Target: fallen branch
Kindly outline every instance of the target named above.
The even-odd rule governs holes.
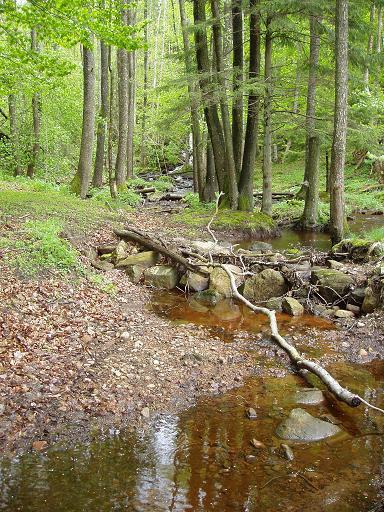
[[[155,241],[146,235],[140,232],[135,229],[133,230],[114,230],[114,232],[119,238],[140,244],[142,246],[159,253],[167,257],[186,268],[186,269],[204,276],[209,274],[198,266],[191,263],[186,259],[178,253],[159,243]]]
[[[156,192],[156,188],[154,187],[148,187],[146,188],[140,188],[134,189],[134,191],[135,193],[140,194],[147,195],[145,194]]]
[[[276,318],[275,312],[266,308],[256,306],[249,301],[242,295],[238,292],[234,275],[230,269],[225,265],[221,265],[229,277],[233,296],[243,303],[253,311],[257,313],[262,313],[268,317],[270,325],[272,337],[287,354],[292,362],[301,370],[306,369],[315,375],[325,384],[328,389],[338,400],[343,402],[352,407],[356,407],[363,403],[367,406],[373,409],[384,413],[384,410],[371,405],[359,396],[342,387],[326,370],[317,363],[308,360],[302,357],[295,347],[287,342],[279,333]]]

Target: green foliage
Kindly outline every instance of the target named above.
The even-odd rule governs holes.
[[[364,238],[370,240],[384,242],[384,227],[376,227],[364,233],[363,234]]]
[[[62,225],[55,219],[43,221],[26,221],[21,228],[19,239],[15,242],[12,234],[1,239],[1,245],[8,248],[7,259],[10,264],[15,264],[22,274],[29,276],[33,276],[48,270],[56,270],[64,273],[75,268],[78,264],[78,260],[77,253],[70,243],[61,237]]]

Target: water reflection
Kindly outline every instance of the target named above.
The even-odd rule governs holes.
[[[379,500],[380,480],[383,476],[383,437],[377,434],[384,430],[384,419],[377,414],[363,409],[352,410],[329,399],[318,406],[303,406],[316,417],[331,415],[347,433],[342,438],[309,444],[291,443],[296,458],[291,462],[282,457],[279,450],[281,441],[273,435],[275,427],[295,404],[295,392],[302,382],[292,375],[282,379],[269,377],[250,381],[245,387],[216,398],[203,400],[195,407],[180,415],[161,418],[150,432],[142,438],[126,436],[95,442],[91,446],[68,450],[51,449],[46,455],[29,454],[1,464],[1,491],[0,510],[53,512],[108,511],[255,511],[276,512],[281,510],[292,511],[368,512]],[[361,393],[374,391],[373,402],[379,404],[383,402],[384,364],[377,363],[366,367],[339,365],[331,370],[352,388]],[[257,420],[248,420],[244,412],[249,405],[256,409]],[[265,444],[266,449],[256,450],[249,442],[255,438]]]

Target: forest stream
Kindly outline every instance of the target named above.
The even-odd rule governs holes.
[[[261,318],[229,302],[216,311],[198,311],[180,294],[155,292],[152,307],[157,314],[176,322],[191,322],[208,326],[231,342],[251,341],[257,362],[275,369],[264,376],[252,377],[245,384],[222,395],[199,400],[195,406],[175,415],[158,416],[149,430],[142,437],[116,432],[91,444],[69,449],[53,447],[42,453],[29,453],[0,463],[1,487],[0,510],[15,511],[64,512],[97,511],[200,511],[219,510],[227,512],[262,510],[266,512],[285,511],[360,512],[381,510],[378,496],[383,492],[383,445],[384,417],[365,408],[351,409],[336,402],[325,392],[324,400],[314,405],[297,404],[299,391],[306,383],[294,374],[286,374],[287,359],[270,356],[275,347],[265,336],[267,325]],[[275,428],[294,407],[304,408],[314,416],[330,420],[342,429],[342,433],[326,440],[309,443],[289,442],[293,454],[293,461],[280,452],[282,440],[275,435]],[[375,361],[365,365],[338,363],[330,366],[335,377],[376,405],[382,403],[384,384],[384,361]],[[281,315],[279,319],[282,332],[299,334],[298,348],[303,349],[308,342],[307,355],[315,357],[333,349],[327,344],[326,332],[335,326],[329,321],[310,316],[295,318]],[[245,412],[252,406],[257,416],[250,420]]]

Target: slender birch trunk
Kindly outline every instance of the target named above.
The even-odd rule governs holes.
[[[265,59],[264,76],[265,84],[264,107],[264,137],[263,160],[263,190],[261,211],[268,215],[272,215],[272,137],[271,126],[272,104],[272,46],[271,17],[268,15],[266,22],[265,49]]]

